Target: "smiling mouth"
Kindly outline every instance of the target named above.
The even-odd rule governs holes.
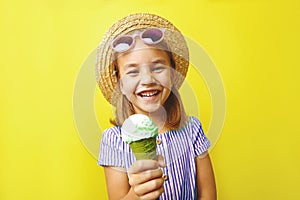
[[[146,98],[153,97],[159,94],[161,92],[158,90],[153,90],[149,91],[145,91],[138,93],[139,96],[143,98]]]

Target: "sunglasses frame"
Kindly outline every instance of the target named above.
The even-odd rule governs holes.
[[[140,39],[140,40],[144,42],[146,44],[150,45],[154,45],[159,43],[163,40],[165,36],[164,31],[165,33],[165,29],[164,28],[160,28],[153,27],[149,28],[144,29],[146,30],[141,31],[137,31],[131,34],[126,34],[118,36],[112,40],[110,45],[112,49],[116,52],[120,53],[128,51],[130,49],[135,46],[135,39],[138,35]],[[150,42],[146,40],[146,39],[142,37],[147,31],[151,31],[149,30],[158,30],[160,31],[162,35],[160,39],[154,42]],[[128,37],[132,39],[132,42],[127,49],[123,50],[116,50],[116,46],[119,46],[114,44],[116,42],[122,38],[126,38],[124,37]],[[117,43],[120,44],[122,43]]]

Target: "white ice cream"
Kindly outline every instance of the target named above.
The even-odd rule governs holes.
[[[127,118],[124,122],[121,128],[121,132],[123,141],[129,144],[129,143],[143,139],[155,137],[158,135],[158,128],[148,116],[141,114],[134,114]]]

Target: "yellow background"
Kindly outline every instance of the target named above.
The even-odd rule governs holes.
[[[95,158],[88,153],[79,138],[73,120],[72,101],[74,84],[82,63],[92,50],[97,46],[108,27],[119,18],[133,12],[153,12],[170,20],[186,35],[195,40],[204,47],[215,63],[223,79],[226,95],[226,118],[221,137],[211,153],[217,183],[219,200],[247,200],[260,199],[265,200],[300,199],[299,186],[300,176],[299,119],[300,63],[299,59],[300,33],[300,3],[296,0],[262,0],[186,0],[182,1],[158,0],[94,0],[80,1],[62,0],[46,1],[30,0],[26,1],[2,0],[0,4],[1,48],[0,89],[1,93],[0,104],[0,135],[0,200],[26,199],[31,200],[69,199],[76,200],[107,199],[103,169],[96,164]],[[209,98],[205,98],[201,107],[204,114],[200,116],[206,130],[209,124],[210,114],[204,105],[209,105]],[[107,108],[102,115],[110,115],[111,109]],[[100,91],[96,91],[96,99],[101,99]],[[192,76],[190,82],[196,81]],[[97,116],[103,121],[99,112]]]

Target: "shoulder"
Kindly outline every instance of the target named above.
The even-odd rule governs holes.
[[[130,153],[130,147],[128,144],[124,143],[121,137],[121,129],[119,126],[115,126],[104,130],[101,136],[100,150],[99,153],[98,164],[102,166],[111,166],[118,167],[127,168],[130,166],[128,163],[131,158],[127,159],[131,154]]]
[[[190,125],[195,125],[202,126],[202,125],[200,121],[197,117],[193,116],[189,116],[188,119],[188,123],[192,124]]]
[[[114,126],[109,128],[108,128],[103,131],[102,136],[102,144],[103,142],[106,143],[119,142],[121,139],[121,128],[118,126]]]
[[[188,116],[185,123],[184,124],[181,128],[172,130],[173,132],[177,132],[179,133],[183,132],[187,134],[188,132],[188,134],[192,134],[194,132],[199,132],[197,131],[202,130],[202,125],[200,121],[197,117],[193,116]]]
[[[197,117],[193,116],[189,116],[186,123],[185,124],[181,129],[185,130],[186,129],[190,130],[190,131],[192,130],[194,132],[196,130],[202,129],[202,125],[200,121]]]
[[[119,126],[114,126],[109,128],[108,128],[103,131],[103,135],[112,135],[119,136],[120,135],[121,127]]]
[[[204,135],[204,131],[203,130],[201,121],[196,117],[194,116],[190,116],[188,119],[188,123],[187,123],[190,128],[193,132],[195,135],[195,133],[199,133],[200,135]]]

